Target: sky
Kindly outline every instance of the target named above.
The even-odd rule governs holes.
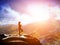
[[[44,7],[42,10],[48,9],[47,10],[50,9],[50,10],[52,12],[53,10],[54,14],[56,14],[57,15],[56,18],[59,20],[60,20],[60,0],[0,0],[0,25],[6,25],[6,24],[17,24],[18,21],[21,21],[22,24],[25,25],[25,24],[28,24],[33,22],[36,22],[40,17],[42,19],[41,16],[39,17],[39,15],[36,14],[42,14],[43,15],[43,13],[42,12],[44,12],[44,14],[46,14],[43,10],[42,12],[36,13],[38,10],[40,11],[41,9],[39,10],[39,9],[36,9],[36,8],[38,8],[38,7],[40,8]],[[36,19],[37,17],[38,19]],[[36,5],[36,6],[33,6]],[[31,7],[33,7],[31,8]],[[35,10],[33,11],[33,10]],[[38,6],[37,6],[38,5]],[[43,5],[43,6],[42,6]],[[40,6],[40,7],[39,7]],[[35,8],[35,9],[34,9]],[[36,10],[35,9],[36,9]],[[34,13],[35,13],[35,14]],[[50,13],[49,14],[50,14]],[[36,15],[37,15],[37,16]],[[44,16],[43,16],[44,17]],[[39,18],[38,17],[39,17]]]
[[[37,34],[36,37],[40,36],[40,32],[44,36],[43,34],[45,34],[46,33],[48,35],[47,33],[51,34],[50,33],[53,33],[57,29],[57,25],[56,22],[54,22],[53,20],[60,20],[60,0],[0,0],[0,25],[14,24],[17,25],[18,22],[21,21],[22,25],[24,25],[22,26],[24,31],[25,31],[27,34],[31,34],[32,33],[34,35]],[[36,24],[36,22],[39,22]],[[50,21],[52,21],[51,23]],[[31,24],[29,25],[29,24]],[[47,23],[46,22],[47,22]],[[24,26],[24,27],[23,26]],[[59,28],[58,28],[59,29]],[[7,29],[6,30],[7,30]],[[5,31],[4,32],[5,32]]]

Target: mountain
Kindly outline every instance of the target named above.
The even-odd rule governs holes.
[[[25,25],[22,26],[22,28],[24,32],[25,33],[31,35],[35,37],[39,37],[39,38],[43,37],[47,35],[53,34],[53,32],[60,32],[58,29],[59,29],[57,23],[53,24],[55,23],[51,24],[53,23],[49,24],[51,23],[45,23],[35,22],[37,23],[32,23]],[[10,25],[4,25],[0,26],[0,33],[13,34],[18,34],[18,26],[13,24],[8,24]]]
[[[22,28],[24,32],[25,33],[32,36],[37,38],[41,40],[42,44],[50,43],[50,45],[51,45],[51,41],[54,45],[54,41],[56,43],[57,41],[59,45],[60,37],[60,27],[59,23],[60,25],[59,21],[56,23],[39,23],[41,22],[32,23],[25,25],[22,26]],[[18,34],[18,30],[17,25],[10,24],[8,25],[1,25],[0,28],[0,35],[1,33],[10,34]]]
[[[3,33],[7,34],[11,34],[17,30],[17,26],[12,24],[7,24],[9,25],[1,25],[0,28],[0,34]]]

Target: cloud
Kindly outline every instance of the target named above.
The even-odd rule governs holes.
[[[19,13],[11,8],[9,5],[3,5],[2,7],[1,5],[0,16],[0,25],[13,24],[17,24],[19,20],[20,21],[22,21],[20,22],[24,25],[32,22],[32,18],[28,15],[23,13],[23,14],[19,12]]]
[[[21,21],[22,22],[22,24],[27,24],[30,23],[34,21],[33,17],[29,16],[28,14],[25,14],[24,13],[23,14],[21,12],[18,12],[12,9],[11,6],[9,6],[9,4],[11,2],[13,4],[12,2],[14,1],[7,1],[7,2],[6,1],[4,2],[4,0],[1,1],[1,4],[0,4],[1,6],[0,6],[0,25],[4,25],[4,24],[17,24],[18,21]],[[60,10],[60,9],[58,9],[59,7],[58,8],[54,8],[54,5],[51,10],[53,10],[53,9],[58,12],[53,12],[56,13],[56,15],[59,15],[60,14],[60,11],[57,10]],[[59,16],[57,16],[58,18],[57,19],[59,18],[60,19],[60,17]],[[13,7],[16,8],[18,6],[16,5],[16,7]],[[22,6],[19,5],[20,7]],[[3,2],[5,3],[3,4]],[[16,0],[15,1],[16,2]],[[59,12],[59,14],[58,13]],[[2,4],[2,5],[1,4]],[[18,8],[19,9],[19,8]]]
[[[9,5],[4,5],[0,7],[1,8],[0,11],[0,25],[2,23],[3,24],[16,23],[16,22],[18,19],[19,17],[20,19],[20,14],[12,9]],[[18,17],[18,18],[17,19],[17,17]]]

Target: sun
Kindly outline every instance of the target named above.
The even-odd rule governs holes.
[[[47,6],[41,5],[28,5],[27,8],[27,12],[33,17],[34,21],[41,21],[39,22],[45,21],[49,19],[49,10]]]

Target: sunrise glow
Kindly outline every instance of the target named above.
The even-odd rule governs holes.
[[[36,5],[30,4],[32,5],[28,5],[27,8],[27,12],[33,17],[34,21],[45,21],[49,19],[49,12],[48,7],[47,7],[43,5]]]

